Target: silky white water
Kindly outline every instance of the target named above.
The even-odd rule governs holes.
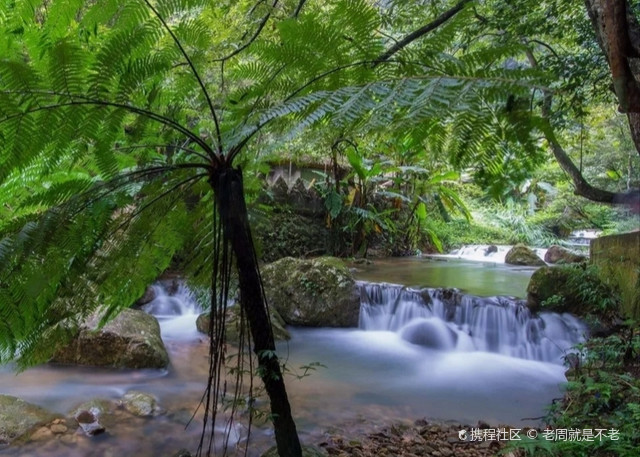
[[[480,297],[462,294],[450,289],[419,289],[407,288],[400,285],[360,282],[361,297],[360,328],[367,330],[388,330],[398,333],[403,340],[426,347],[446,351],[469,352],[479,351],[496,353],[512,357],[562,364],[565,356],[577,343],[584,341],[586,334],[586,327],[580,320],[568,314],[542,313],[538,316],[532,315],[522,301],[509,297]]]
[[[460,259],[465,260],[496,263],[500,264],[504,264],[506,255],[513,246],[511,245],[465,245],[458,249],[456,249],[447,254],[437,255],[432,255],[430,257]],[[543,248],[531,248],[538,257],[543,260],[546,253],[547,249]]]
[[[474,424],[481,419],[492,424],[534,425],[552,399],[561,395],[561,386],[566,380],[558,356],[543,341],[568,342],[579,335],[581,324],[565,317],[531,318],[508,299],[451,295],[438,289],[424,290],[361,282],[363,292],[361,329],[333,329],[291,328],[291,341],[277,343],[279,355],[287,367],[286,383],[295,418],[304,441],[317,442],[328,427],[344,427],[362,420],[379,424],[425,417]],[[200,309],[189,291],[183,287],[173,294],[157,288],[155,300],[144,307],[157,317],[172,362],[166,370],[113,370],[73,367],[39,366],[16,375],[10,366],[0,367],[0,393],[14,395],[65,415],[78,403],[97,397],[115,400],[128,390],[135,389],[155,394],[167,414],[151,419],[131,418],[109,424],[105,435],[96,439],[82,439],[71,447],[55,440],[46,444],[34,443],[15,448],[2,448],[2,454],[14,457],[73,457],[134,455],[141,457],[171,455],[181,447],[194,450],[199,434],[199,414],[190,428],[184,428],[202,396],[208,371],[208,338],[195,330],[195,320]],[[250,455],[257,456],[273,443],[270,427],[257,426]],[[301,378],[307,366],[314,363],[321,365]],[[500,308],[513,317],[501,316]]]

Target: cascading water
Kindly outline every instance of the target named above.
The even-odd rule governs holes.
[[[514,246],[506,245],[466,245],[458,249],[452,251],[448,254],[442,255],[431,255],[431,257],[438,257],[487,262],[498,263],[505,263],[505,259],[507,252]],[[541,248],[532,248],[536,255],[543,260],[547,249]]]
[[[463,294],[451,289],[413,289],[391,284],[359,282],[361,294],[360,328],[364,330],[383,330],[397,332],[406,341],[434,349],[464,351],[484,351],[531,360],[556,363],[562,363],[564,355],[576,344],[584,340],[586,328],[580,320],[568,314],[542,313],[538,316],[533,316],[523,302],[507,297],[479,297]]]
[[[150,302],[142,307],[144,311],[155,316],[159,322],[163,339],[168,340],[185,340],[196,339],[200,336],[196,329],[195,322],[202,309],[196,300],[192,291],[181,282],[179,282],[174,293],[170,293],[166,288],[159,284],[152,285],[154,299]]]

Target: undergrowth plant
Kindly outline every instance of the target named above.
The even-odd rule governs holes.
[[[578,430],[578,439],[561,439],[547,440],[541,431],[536,440],[512,441],[506,450],[520,449],[532,457],[550,456],[567,457],[637,457],[640,446],[640,327],[637,321],[628,321],[620,332],[605,338],[593,338],[578,346],[578,357],[570,357],[572,366],[563,398],[552,403],[545,421],[550,430]],[[589,434],[597,435],[599,429],[603,437],[589,440]]]

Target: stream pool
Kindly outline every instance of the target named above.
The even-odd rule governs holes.
[[[375,425],[423,418],[474,424],[481,419],[491,424],[531,425],[536,423],[550,401],[561,395],[560,388],[565,379],[563,365],[467,348],[463,350],[440,350],[410,343],[394,331],[354,329],[313,329],[291,328],[291,341],[278,344],[279,353],[291,372],[286,381],[295,418],[303,441],[319,442],[326,430],[367,429]],[[118,371],[69,367],[39,366],[16,375],[9,366],[0,367],[0,393],[14,395],[64,415],[79,403],[97,397],[118,399],[131,388],[155,394],[166,413],[151,419],[136,418],[120,413],[107,426],[107,433],[90,439],[79,435],[67,442],[53,440],[0,449],[1,454],[14,457],[128,457],[169,457],[182,447],[194,451],[200,432],[200,412],[189,427],[184,428],[202,395],[208,371],[206,338],[194,331],[197,312],[190,303],[184,314],[176,319],[161,319],[163,337],[171,358],[171,366],[165,370]],[[456,287],[477,295],[500,295],[523,296],[532,269],[507,267],[503,265],[415,258],[378,260],[374,265],[357,265],[359,279],[435,287]],[[257,456],[272,444],[270,427],[255,425],[249,455]],[[322,365],[299,380],[295,375],[304,372],[300,367],[315,362]],[[238,436],[243,437],[243,428],[239,427]]]

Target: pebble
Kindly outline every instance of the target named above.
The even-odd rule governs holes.
[[[60,441],[65,444],[71,445],[77,443],[78,437],[77,435],[73,434],[65,434],[60,437]]]
[[[60,423],[54,423],[50,428],[51,432],[55,434],[62,434],[68,431],[68,427]]]
[[[344,436],[329,432],[325,441],[322,445],[331,457],[428,457],[494,457],[505,444],[497,441],[489,442],[485,441],[477,442],[460,441],[457,431],[471,428],[458,425],[444,424],[440,426],[433,423],[426,424],[426,420],[418,420],[411,426],[397,425],[389,427],[377,428],[367,433],[353,432],[356,436]],[[516,457],[513,453],[508,457]]]
[[[40,441],[44,440],[51,439],[53,435],[52,431],[47,427],[41,427],[33,433],[30,437],[31,440],[36,441]]]

